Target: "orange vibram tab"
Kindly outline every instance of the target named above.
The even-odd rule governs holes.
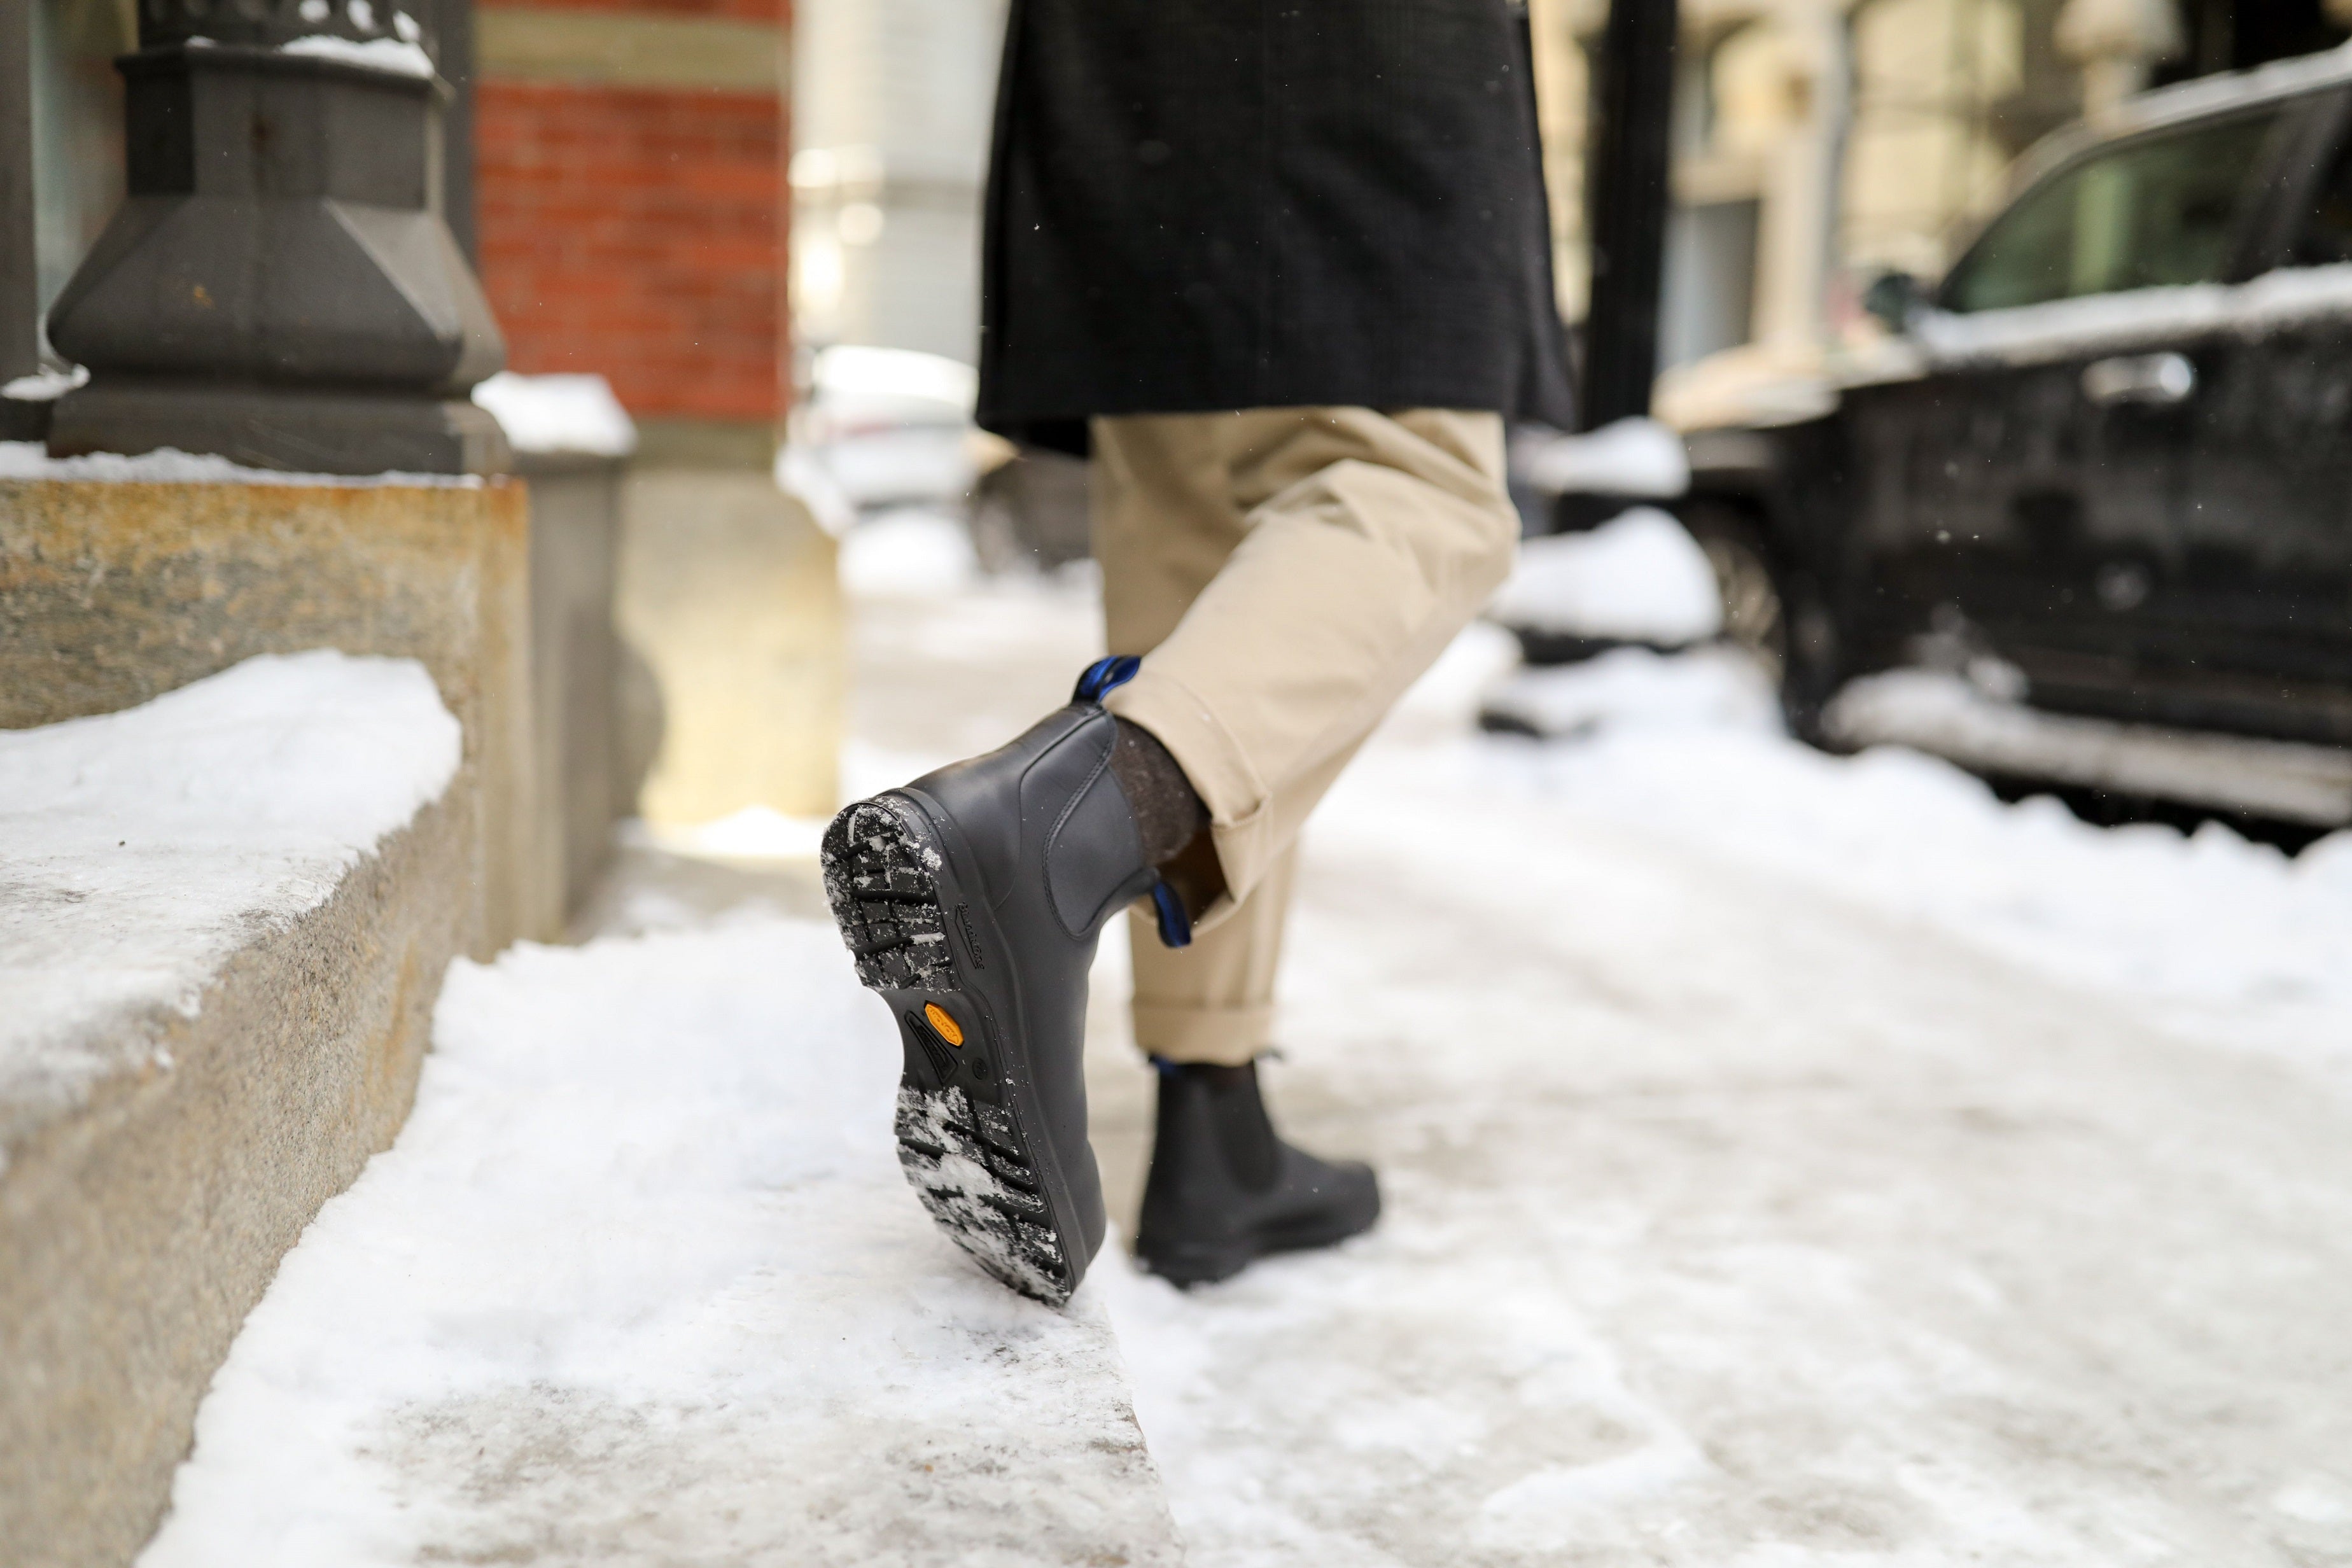
[[[950,1046],[961,1047],[964,1042],[963,1033],[951,1016],[935,1003],[926,1003],[925,1016],[929,1023]]]

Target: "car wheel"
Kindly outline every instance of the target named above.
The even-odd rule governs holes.
[[[1777,559],[1757,518],[1741,509],[1717,501],[1697,500],[1685,504],[1682,518],[1714,570],[1721,602],[1724,639],[1748,651],[1779,689],[1783,711],[1794,733],[1817,742],[1820,712],[1835,685],[1834,628],[1826,607],[1801,586]]]
[[[1781,584],[1759,531],[1748,520],[1726,508],[1702,504],[1693,506],[1685,516],[1685,524],[1705,553],[1715,575],[1722,608],[1722,637],[1751,654],[1777,686],[1784,680],[1788,666],[1789,615]]]

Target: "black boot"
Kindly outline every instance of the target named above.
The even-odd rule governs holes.
[[[1137,1235],[1136,1254],[1144,1267],[1182,1287],[1225,1279],[1266,1253],[1327,1247],[1370,1228],[1381,1207],[1376,1177],[1365,1163],[1326,1162],[1285,1143],[1273,1130],[1260,1094],[1255,1063],[1238,1068],[1160,1062],[1155,1144]]]
[[[1147,861],[1131,809],[1109,766],[1118,727],[1099,699],[1135,670],[1133,658],[1102,660],[1083,676],[1072,702],[1007,746],[844,809],[824,837],[822,859],[827,895],[862,982],[887,1000],[902,1033],[905,1062],[896,1124],[902,1166],[934,1219],[991,1275],[1019,1292],[1058,1306],[1078,1285],[1106,1231],[1098,1176],[1088,1142],[1082,1059],[1088,969],[1103,923],[1139,895],[1155,894],[1170,940],[1188,938],[1181,906]]]

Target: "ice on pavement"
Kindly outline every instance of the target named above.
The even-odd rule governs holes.
[[[1524,542],[1517,565],[1489,609],[1490,616],[1503,625],[1554,634],[1678,647],[1713,637],[1721,627],[1721,605],[1715,574],[1704,552],[1679,521],[1656,507],[1636,507],[1589,531],[1543,536]]]
[[[898,1047],[884,1010],[857,986],[835,933],[813,922],[746,916],[714,927],[557,949],[522,945],[488,967],[460,962],[450,972],[415,1112],[395,1145],[319,1215],[247,1323],[205,1402],[168,1519],[141,1568],[347,1568],[437,1562],[1143,1563],[1170,1561],[1165,1510],[1128,1405],[1110,1332],[1088,1293],[1064,1314],[1020,1300],[978,1274],[924,1217],[898,1171],[889,1133]]]
[[[355,862],[444,792],[460,763],[462,732],[421,664],[319,651],[254,658],[126,710],[0,734],[0,1103],[54,1109],[72,1104],[110,1061],[97,1026],[131,1011],[192,1008],[220,964],[263,931],[294,919],[329,899]]]

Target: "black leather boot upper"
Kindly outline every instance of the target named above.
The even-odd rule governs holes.
[[[825,844],[828,892],[864,981],[888,1000],[907,1044],[899,1131],[902,1163],[937,1220],[988,1270],[1015,1289],[1057,1303],[1077,1286],[1107,1228],[1098,1175],[1089,1145],[1082,1062],[1088,973],[1100,930],[1110,917],[1156,886],[1126,799],[1109,767],[1117,723],[1083,682],[1080,697],[1000,750],[934,772],[842,813]]]
[[[1137,1257],[1147,1268],[1182,1286],[1224,1279],[1266,1253],[1327,1247],[1371,1226],[1381,1211],[1377,1182],[1371,1168],[1360,1163],[1328,1163],[1283,1142],[1272,1126],[1260,1093],[1255,1063],[1241,1067],[1160,1063],[1155,1142],[1137,1239]]]

